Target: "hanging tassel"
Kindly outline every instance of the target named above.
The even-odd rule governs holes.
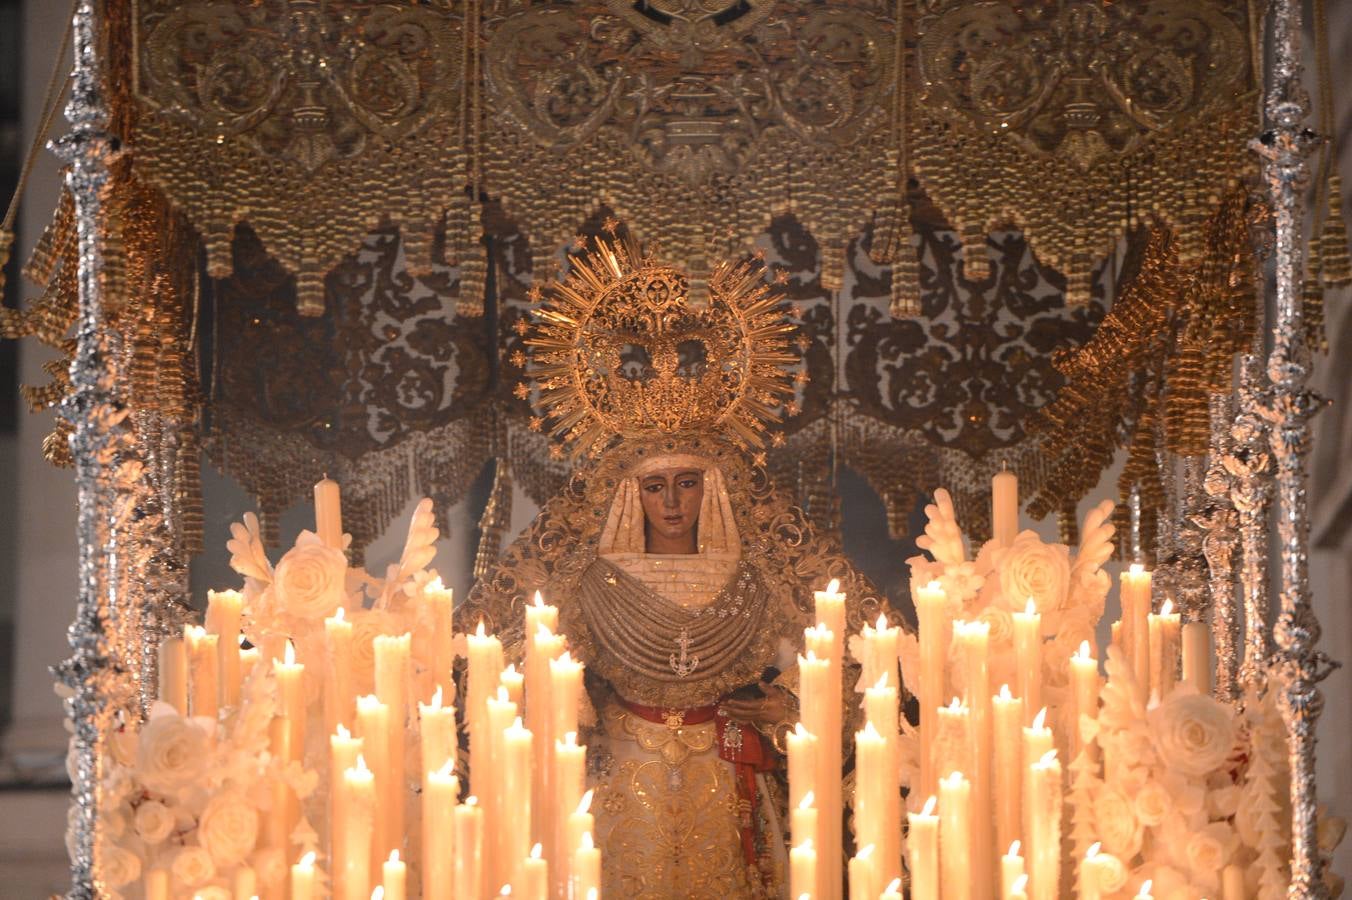
[[[495,472],[494,481],[487,504],[479,522],[481,535],[474,562],[474,578],[481,581],[490,574],[499,556],[503,539],[510,525],[512,508],[513,481],[508,460],[499,456],[495,461]]]
[[[984,227],[973,220],[963,226],[960,233],[963,278],[970,282],[982,281],[990,276],[990,261],[987,254],[986,241],[987,236]]]
[[[1311,241],[1309,245],[1305,277],[1303,281],[1302,299],[1303,317],[1307,340],[1311,346],[1323,352],[1327,352],[1327,344],[1324,326],[1324,291],[1328,282],[1324,275],[1326,267],[1323,257],[1323,239],[1316,241]]]
[[[892,274],[890,314],[894,318],[899,319],[915,317],[921,315],[921,294],[919,280],[919,261],[913,239],[913,230],[908,216],[902,216],[898,224]]]
[[[1328,209],[1319,237],[1318,245],[1322,260],[1321,280],[1324,288],[1345,287],[1352,284],[1352,260],[1349,256],[1347,226],[1342,212],[1341,195],[1341,177],[1335,173],[1327,181]],[[1312,254],[1314,249],[1312,241]]]

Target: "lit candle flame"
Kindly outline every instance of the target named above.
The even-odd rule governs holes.
[[[364,755],[359,753],[357,757],[355,766],[352,770],[364,775],[369,775],[370,771],[364,759]]]
[[[1027,600],[1025,608],[1025,615],[1032,616],[1037,614],[1037,608],[1034,599],[1030,596]]]
[[[875,845],[870,844],[859,850],[855,857],[862,859],[866,859],[871,856],[875,849]]]
[[[926,589],[932,591],[942,591],[942,586],[940,580],[934,579],[926,584]]]
[[[590,831],[584,831],[579,842],[580,849],[589,850],[594,849],[594,841]]]
[[[530,852],[530,857],[533,859],[538,860],[542,858],[543,847],[541,843],[537,842],[533,846]]]
[[[1082,640],[1077,652],[1077,657],[1081,659],[1090,659],[1091,653],[1088,640]]]
[[[1054,748],[1043,755],[1039,761],[1038,765],[1043,766],[1048,766],[1056,762],[1057,752]]]
[[[1021,845],[1021,841],[1017,839],[1011,842],[1011,844],[1006,855],[1010,857],[1017,857],[1020,855]]]
[[[547,640],[553,637],[553,632],[543,621],[538,624],[536,635],[537,640]]]
[[[901,878],[895,878],[887,885],[885,893],[895,893],[900,894],[902,885],[902,881]]]
[[[454,776],[454,759],[447,759],[439,770],[435,773],[439,779],[448,779]]]
[[[471,795],[466,798],[465,805],[468,806],[477,806],[478,804],[477,796]]]
[[[926,816],[932,816],[937,805],[937,798],[935,795],[931,795],[926,801],[922,809],[921,815]]]
[[[343,723],[339,722],[337,725],[337,729],[336,734],[340,739],[347,740],[351,739],[351,733],[345,726]]]
[[[1153,882],[1151,879],[1147,879],[1142,883],[1137,896],[1137,900],[1152,900],[1152,896],[1151,891],[1153,886]]]
[[[475,634],[476,637],[481,638],[486,637],[485,628],[482,618],[478,622]]]
[[[336,610],[334,614],[331,618],[331,620],[337,623],[345,622],[345,613],[344,608],[340,606]]]
[[[284,654],[284,664],[290,666],[295,665],[296,661],[294,645],[289,639],[286,643]]]
[[[584,814],[588,813],[593,797],[594,790],[590,789],[583,794],[575,812],[579,814]]]
[[[1140,563],[1133,563],[1129,565],[1129,573],[1133,576],[1140,577],[1145,571],[1144,566]]]
[[[809,851],[813,850],[813,840],[810,838],[805,838],[795,849],[803,851]],[[803,894],[804,897],[810,897],[810,894]]]
[[[815,795],[813,791],[808,791],[801,800],[798,809],[807,809],[812,808],[815,802]]]
[[[873,686],[875,690],[881,690],[888,687],[890,674],[886,671],[884,671]]]
[[[389,863],[397,863],[400,861],[400,857],[398,849],[392,849],[389,855],[388,860]]]
[[[888,621],[885,613],[880,613],[878,619],[877,618],[876,630],[881,631],[885,630],[888,626]]]
[[[1101,848],[1101,842],[1094,842],[1088,849],[1086,853],[1086,859],[1090,859],[1099,855]]]
[[[959,697],[954,696],[948,708],[953,711],[959,711],[964,709]]]
[[[811,733],[807,730],[801,721],[795,724],[795,736],[801,739],[804,738],[811,737]]]
[[[1002,684],[999,691],[999,699],[1006,701],[1011,701],[1014,699],[1012,695],[1008,684]]]
[[[533,606],[537,608],[543,608],[545,604],[542,597],[542,593],[538,590],[534,592],[533,601]]]
[[[1035,730],[1042,730],[1045,726],[1045,721],[1047,713],[1047,708],[1043,707],[1034,718],[1033,722],[1031,727]]]
[[[1011,891],[1014,893],[1025,893],[1029,879],[1029,877],[1026,873],[1018,876],[1011,884]]]
[[[1160,614],[1162,616],[1168,616],[1172,614],[1173,610],[1173,602],[1171,598],[1166,598],[1161,607]]]
[[[840,585],[839,579],[833,578],[828,584],[827,589],[827,593],[832,594],[838,594]]]
[[[427,584],[426,589],[429,591],[435,591],[439,592],[445,590],[445,586],[441,577],[437,575]]]
[[[371,896],[371,900],[383,900],[384,896],[384,890],[383,885],[377,885],[373,890]]]
[[[443,701],[443,690],[442,686],[438,685],[432,696],[429,708],[435,710],[441,709]]]
[[[316,860],[316,851],[309,851],[300,858],[299,865],[303,868],[312,868]]]

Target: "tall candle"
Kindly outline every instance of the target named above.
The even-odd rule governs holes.
[[[189,713],[187,685],[188,677],[187,653],[183,638],[177,637],[166,637],[160,644],[158,650],[158,699],[170,705],[182,715]]]
[[[573,657],[566,649],[561,655],[549,661],[550,679],[550,687],[554,716],[551,728],[556,738],[578,730],[578,719],[583,680],[584,665]]]
[[[817,737],[810,733],[800,720],[786,736],[789,798],[789,807],[792,809],[801,806],[804,797],[814,793],[817,766],[816,755]],[[800,670],[800,687],[802,674]],[[795,840],[795,844],[801,841]]]
[[[444,705],[442,691],[439,685],[434,692],[430,704],[418,704],[420,724],[420,752],[422,769],[425,773],[438,771],[449,762],[452,770],[456,763],[457,741],[455,707]]]
[[[866,866],[870,871],[876,871],[878,861],[871,856],[880,844],[887,825],[885,821],[885,783],[890,761],[886,743],[870,721],[855,736],[856,770],[855,823],[856,845],[873,848]],[[870,880],[868,888],[875,899],[878,892]],[[854,868],[851,864],[851,896],[854,892]]]
[[[880,891],[879,886],[876,863],[873,857],[876,848],[870,844],[860,849],[856,855],[850,859],[848,869],[850,900],[876,900]]]
[[[454,840],[454,887],[453,896],[457,898],[477,898],[481,896],[483,883],[484,811],[479,807],[476,796],[470,796],[454,810],[455,835]]]
[[[554,893],[565,897],[571,866],[571,856],[575,846],[569,839],[569,823],[584,795],[585,779],[585,747],[577,744],[576,733],[568,732],[561,740],[556,739],[551,783],[552,797],[550,818],[546,823],[545,835],[549,840],[550,849],[545,857],[550,861],[549,871]],[[594,826],[589,823],[584,830],[590,831]]]
[[[1054,750],[1050,750],[1040,760],[1029,767],[1026,777],[1025,805],[1029,810],[1028,853],[1032,900],[1056,900],[1059,894],[1062,792],[1062,772]]]
[[[406,895],[407,866],[400,858],[398,850],[393,850],[382,866],[382,887],[385,900],[405,900]]]
[[[1204,622],[1190,622],[1182,625],[1182,664],[1184,681],[1200,693],[1208,694],[1212,691],[1211,678],[1210,631]]]
[[[530,900],[547,900],[549,893],[548,865],[543,857],[542,845],[538,842],[532,846],[530,853],[524,861],[512,893],[512,897],[524,897]]]
[[[1021,879],[1026,881],[1024,860],[1020,853],[1021,846],[1019,841],[1015,840],[1010,845],[1007,852],[1001,859],[1001,896],[1007,898],[1014,892],[1016,883]]]
[[[491,761],[489,778],[484,785],[484,792],[480,797],[485,820],[484,877],[486,887],[500,886],[511,880],[512,871],[520,857],[511,855],[512,843],[508,822],[511,817],[520,817],[520,812],[509,805],[507,794],[509,778],[505,735],[517,717],[518,706],[508,698],[507,689],[499,686],[497,696],[488,700],[483,736],[486,753],[485,759]],[[526,843],[522,848],[520,856],[524,856]]]
[[[562,636],[554,634],[545,623],[540,622],[526,649],[525,668],[525,722],[533,737],[533,771],[536,781],[537,798],[541,801],[533,806],[533,834],[545,836],[550,849],[549,858],[555,858],[553,841],[548,837],[549,828],[558,821],[558,814],[553,807],[554,796],[551,784],[554,767],[553,753],[556,736],[553,731],[554,714],[553,710],[551,662],[563,652],[565,640]]]
[[[378,787],[385,795],[383,802],[388,811],[384,830],[379,838],[381,857],[401,847],[405,829],[406,766],[405,734],[409,709],[410,660],[411,635],[377,635],[373,640],[375,685],[375,694],[386,707],[388,719],[385,739],[387,743],[386,761],[389,779]]]
[[[992,525],[993,537],[999,547],[1008,547],[1013,543],[1018,531],[1019,520],[1018,513],[1018,480],[1016,475],[1005,468],[992,477]]]
[[[372,772],[375,788],[375,798],[373,810],[374,835],[370,851],[371,872],[377,871],[391,848],[390,841],[393,834],[390,826],[391,814],[390,806],[394,793],[388,756],[391,750],[389,712],[388,707],[373,694],[358,698],[356,717],[357,733],[363,740],[363,753]]]
[[[843,646],[843,636],[845,632],[845,594],[839,591],[839,579],[831,579],[825,591],[814,591],[814,607],[817,622],[826,626],[835,637],[839,646]]]
[[[1023,763],[1022,758],[1023,741],[1022,737],[1023,705],[1020,699],[1011,696],[1008,685],[1002,685],[999,694],[992,699],[993,741],[994,756],[993,781],[996,846],[1007,847],[1021,835],[1021,792]]]
[[[954,772],[940,780],[939,810],[940,856],[944,900],[968,900],[972,897],[973,882],[981,877],[972,867],[972,831],[971,784],[962,772]]]
[[[842,771],[841,722],[842,672],[837,636],[826,626],[821,624],[804,630],[808,658],[800,658],[800,686],[802,701],[802,715],[808,730],[817,737],[817,768],[814,791],[821,814],[819,822],[818,858],[819,894],[821,900],[834,900],[839,897],[844,874],[841,870],[843,851],[841,828],[841,775]]]
[[[877,775],[877,786],[880,816],[879,832],[872,841],[877,849],[875,860],[879,884],[886,884],[901,876],[901,840],[902,830],[901,807],[899,713],[897,688],[887,681],[892,674],[883,670],[876,684],[865,691],[865,707],[867,720],[875,729],[884,745],[883,768]]]
[[[241,864],[235,871],[232,888],[233,892],[233,900],[255,900],[259,895],[257,880],[257,874],[253,868],[247,865]],[[147,900],[154,900],[147,891]]]
[[[1005,896],[1005,900],[1028,900],[1028,892],[1029,877],[1026,873],[1017,877],[1012,883]]]
[[[988,668],[989,626],[987,622],[962,622],[954,624],[954,644],[960,654],[966,677],[966,703],[970,710],[975,766],[965,770],[971,782],[972,821],[971,838],[973,895],[980,900],[989,900],[991,879],[994,875],[994,847],[991,761],[992,757],[992,699]]]
[[[295,660],[294,646],[287,640],[283,660],[273,660],[274,676],[276,680],[278,696],[278,714],[270,724],[270,750],[274,757],[287,762],[298,761],[303,758],[306,710],[303,687],[304,666]],[[270,843],[288,853],[291,835],[300,817],[299,802],[294,791],[286,781],[277,778],[272,785],[273,802],[268,821]]]
[[[1143,694],[1149,691],[1150,648],[1147,616],[1151,607],[1151,573],[1138,563],[1133,563],[1122,573],[1120,592],[1123,611],[1123,639],[1138,687]]]
[[[1030,716],[1042,706],[1042,653],[1041,616],[1038,612],[1034,600],[1029,597],[1024,612],[1012,614],[1019,691],[1024,704],[1025,715]]]
[[[595,826],[595,818],[589,811],[593,795],[592,791],[588,790],[579,802],[575,811],[568,816],[560,853],[560,868],[564,869],[562,896],[573,896],[568,893],[574,883],[574,864],[576,851],[581,847],[583,834],[593,833]]]
[[[900,628],[895,626],[889,626],[886,615],[880,613],[875,625],[865,625],[861,632],[863,643],[863,659],[859,660],[861,667],[860,681],[865,684],[876,684],[881,677],[894,685],[897,681],[896,670],[898,659]]]
[[[299,861],[291,867],[290,892],[291,900],[313,900],[317,896],[316,889],[315,851],[309,851],[301,857]]]
[[[1079,882],[1079,900],[1103,900],[1101,865],[1103,861],[1100,855],[1101,843],[1095,842],[1089,847],[1085,857],[1081,862]]]
[[[574,874],[574,897],[594,897],[599,893],[601,884],[601,867],[600,850],[595,848],[592,835],[588,832],[583,834],[579,848],[575,851],[573,864]]]
[[[218,636],[208,634],[201,626],[189,625],[183,630],[189,664],[190,688],[190,706],[192,715],[217,719],[219,705],[218,648]]]
[[[902,879],[898,878],[888,884],[884,891],[880,896],[880,900],[902,900]]]
[[[817,855],[812,840],[805,840],[795,844],[790,851],[790,896],[798,899],[815,896],[817,877]]]
[[[1052,730],[1045,725],[1047,711],[1044,707],[1035,716],[1032,725],[1022,729],[1022,763],[1021,782],[1022,808],[1021,813],[1023,842],[1026,848],[1030,844],[1033,825],[1032,817],[1033,803],[1028,775],[1030,769],[1050,751],[1054,749],[1055,743]]]
[[[453,618],[454,598],[453,591],[445,587],[438,575],[424,587],[422,595],[429,611],[432,623],[431,674],[430,691],[441,688],[445,704],[452,705],[455,698],[455,685],[452,675],[454,658],[453,645]]]
[[[326,729],[332,734],[340,723],[349,729],[353,726],[356,695],[353,678],[353,624],[346,620],[344,608],[339,607],[332,617],[324,619],[326,656],[325,660],[324,705]]]
[[[359,756],[355,767],[344,771],[342,808],[344,812],[339,837],[334,840],[338,849],[335,855],[335,888],[338,896],[344,900],[367,900],[371,887],[371,849],[374,833],[375,791],[374,775],[367,766],[364,757]]]
[[[1245,900],[1246,896],[1244,870],[1241,866],[1231,864],[1224,867],[1222,871],[1222,900]]]
[[[912,900],[937,900],[940,896],[939,865],[939,817],[935,813],[936,797],[931,795],[920,812],[908,814],[909,829],[907,841]]]
[[[239,638],[243,599],[239,591],[228,590],[224,591],[208,591],[208,605],[206,617],[207,630],[217,635],[218,670],[219,674],[218,698],[220,706],[233,707],[239,706],[241,685],[241,672],[239,654]]]
[[[802,799],[798,806],[792,808],[790,813],[791,835],[791,846],[797,846],[809,842],[815,849],[819,823],[818,811],[815,807],[815,796],[809,791]],[[815,891],[815,886],[810,889]]]
[[[524,692],[524,673],[519,671],[513,662],[501,672],[499,679],[499,687],[505,690],[510,701],[519,707],[523,706]]]
[[[343,789],[343,779],[347,770],[356,767],[363,743],[361,739],[353,737],[346,727],[339,724],[336,733],[330,736],[329,785],[329,812],[330,818],[329,841],[329,859],[336,859],[342,845],[341,832],[348,813],[341,806],[346,795]],[[335,869],[335,877],[340,873]]]
[[[504,771],[503,810],[506,814],[500,821],[506,832],[504,857],[512,868],[508,870],[512,882],[521,880],[521,871],[531,847],[531,832],[533,797],[533,735],[523,726],[521,718],[517,717],[504,733],[504,753],[502,761]]]
[[[314,497],[316,521],[316,533],[326,546],[338,549],[344,549],[343,534],[341,515],[341,494],[339,484],[326,476],[314,485]]]
[[[918,619],[920,662],[919,692],[920,722],[920,777],[919,792],[921,796],[929,796],[937,793],[938,764],[934,757],[934,746],[939,724],[938,711],[946,696],[945,669],[948,644],[946,637],[948,619],[945,611],[946,597],[937,580],[913,591]]]
[[[1072,685],[1072,706],[1069,745],[1073,754],[1077,755],[1084,747],[1080,721],[1082,716],[1095,720],[1098,714],[1099,676],[1097,660],[1092,655],[1088,641],[1084,640],[1070,661],[1070,673]]]
[[[503,650],[501,642],[496,636],[486,634],[481,620],[475,632],[467,635],[467,692],[465,710],[466,723],[470,738],[470,767],[471,789],[476,795],[487,796],[489,785],[494,777],[492,758],[487,752],[491,737],[481,735],[486,719],[486,702],[496,694],[503,665]]]
[[[453,892],[455,810],[458,806],[459,780],[453,773],[454,759],[447,759],[440,769],[426,773],[422,807],[422,888],[424,900],[452,900]]]
[[[973,767],[976,746],[972,733],[969,708],[962,704],[958,697],[954,697],[949,705],[939,710],[939,725],[940,745],[946,751],[944,756],[936,759],[936,765],[941,776],[946,776],[955,771],[970,771]]]
[[[1164,700],[1172,690],[1177,679],[1180,627],[1180,616],[1173,611],[1172,601],[1166,598],[1159,614],[1152,614],[1147,617],[1150,640],[1151,672],[1151,696]]]

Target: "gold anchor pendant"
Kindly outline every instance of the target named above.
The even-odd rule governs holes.
[[[682,629],[676,643],[680,650],[679,658],[674,651],[669,657],[670,666],[677,676],[681,678],[688,677],[699,666],[699,657],[689,655],[688,650],[692,641],[686,629]]]

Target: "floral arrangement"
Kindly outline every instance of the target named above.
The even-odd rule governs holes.
[[[401,558],[380,579],[349,565],[345,552],[306,530],[274,566],[265,553],[255,515],[231,527],[231,565],[243,578],[241,632],[254,649],[241,652],[244,670],[238,706],[222,706],[217,717],[190,716],[164,701],[153,704],[145,721],[112,735],[103,760],[98,859],[106,896],[117,898],[143,881],[151,897],[149,874],[155,870],[166,883],[162,895],[212,900],[279,892],[287,879],[288,860],[300,852],[318,850],[329,785],[327,739],[320,702],[326,619],[341,612],[353,629],[352,677],[358,694],[372,692],[375,637],[412,633],[411,657],[415,698],[425,700],[433,693],[433,650],[425,636],[434,632],[427,592],[441,585],[434,571],[426,568],[434,556],[437,536],[430,500],[423,500],[414,512]],[[273,664],[289,640],[299,661],[314,661],[303,673],[306,749],[287,762],[274,756],[269,731],[278,710],[278,683]],[[296,826],[288,834],[269,834],[278,784],[287,785],[301,804]],[[418,716],[410,716],[406,747],[416,752]],[[416,845],[417,822],[411,822],[407,831]]]

